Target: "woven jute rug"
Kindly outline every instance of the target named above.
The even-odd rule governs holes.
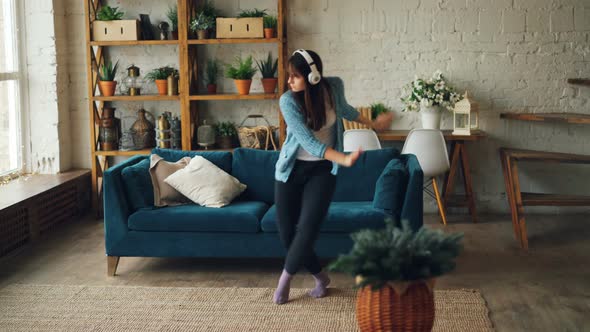
[[[328,296],[320,299],[311,298],[305,289],[291,289],[289,302],[278,306],[271,301],[274,289],[268,288],[195,288],[161,287],[94,286],[40,285],[13,284],[0,290],[0,331],[168,331],[240,331],[302,331],[306,332],[325,331],[358,331],[355,315],[356,290],[331,288]],[[434,331],[493,331],[485,302],[479,292],[472,290],[435,290],[436,317]]]

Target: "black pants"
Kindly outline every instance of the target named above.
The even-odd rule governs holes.
[[[321,224],[327,213],[334,191],[337,177],[331,174],[332,162],[326,160],[316,161],[308,161],[296,160],[294,167],[286,183],[279,181],[275,181],[275,200],[277,213],[279,236],[287,251],[285,262],[285,269],[290,274],[295,274],[303,265],[312,275],[321,272],[321,266],[318,258],[314,250],[314,245],[318,235]]]

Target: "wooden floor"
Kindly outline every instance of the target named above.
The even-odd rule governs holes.
[[[509,216],[497,216],[481,215],[479,224],[471,224],[466,217],[450,217],[447,231],[461,231],[465,233],[465,250],[459,259],[457,271],[438,279],[438,289],[475,288],[481,291],[491,311],[491,318],[498,331],[590,331],[590,218],[586,216],[527,216],[530,249],[527,254],[519,249],[513,235]],[[12,283],[39,284],[175,286],[182,287],[274,287],[282,267],[282,260],[262,260],[162,258],[121,258],[117,277],[107,277],[104,250],[102,221],[88,217],[76,223],[60,226],[38,242],[0,261],[0,288]],[[350,287],[353,283],[352,277],[332,273],[333,287]],[[314,284],[311,276],[302,274],[295,277],[292,287],[310,287]],[[433,227],[441,228],[435,216],[427,216],[426,223]]]

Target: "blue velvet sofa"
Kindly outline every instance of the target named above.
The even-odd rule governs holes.
[[[285,251],[277,233],[274,199],[274,171],[279,152],[237,148],[233,153],[216,151],[181,151],[165,149],[154,149],[151,153],[156,153],[168,161],[174,162],[185,156],[201,155],[246,185],[247,189],[229,205],[222,208],[210,208],[192,204],[159,208],[153,207],[153,193],[149,172],[149,155],[135,156],[107,170],[103,176],[105,243],[109,275],[115,275],[120,256],[170,257],[284,257]],[[415,155],[400,155],[396,149],[382,149],[364,152],[353,167],[339,169],[335,194],[326,219],[323,223],[316,245],[316,251],[319,257],[330,258],[349,251],[352,246],[351,233],[362,228],[383,228],[385,218],[390,217],[396,220],[407,219],[415,230],[422,226],[423,208],[422,204],[423,174]]]

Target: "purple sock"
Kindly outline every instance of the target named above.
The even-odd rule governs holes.
[[[320,298],[326,296],[327,294],[327,287],[331,281],[327,274],[328,273],[322,272],[315,274],[312,275],[315,281],[315,288],[310,291],[309,293],[312,297],[316,298]]]
[[[282,304],[287,302],[289,297],[290,286],[290,282],[293,276],[284,269],[279,279],[278,285],[273,297],[273,302],[277,304]]]

